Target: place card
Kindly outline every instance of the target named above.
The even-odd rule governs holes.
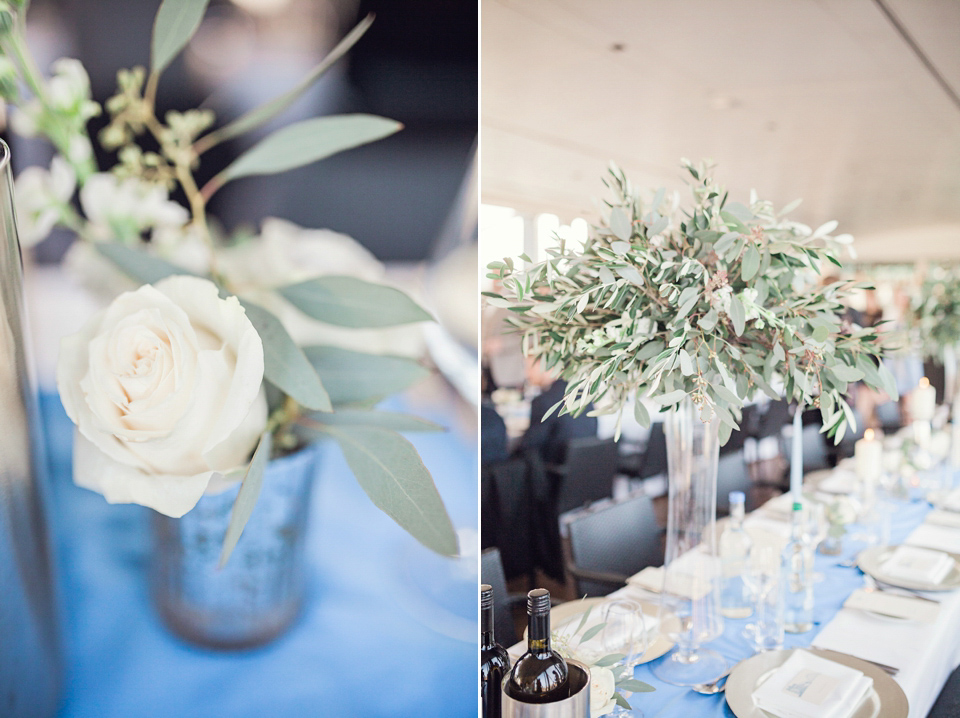
[[[884,574],[896,579],[933,584],[938,584],[948,575],[955,565],[954,559],[941,551],[907,545],[902,545],[897,547],[889,557],[882,563],[882,569]]]
[[[873,686],[872,678],[855,669],[798,649],[754,692],[754,702],[759,708],[782,718],[848,718],[864,699]]]
[[[843,607],[871,612],[894,618],[927,623],[933,623],[939,614],[940,606],[935,603],[887,592],[869,591],[858,589],[844,602]]]

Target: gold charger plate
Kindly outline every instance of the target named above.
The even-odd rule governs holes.
[[[873,679],[873,687],[850,718],[907,718],[909,710],[908,700],[902,689],[890,676],[877,666],[850,655],[823,649],[805,648],[810,652],[821,657],[858,670]],[[725,696],[728,706],[737,718],[776,718],[759,708],[753,702],[753,694],[789,657],[796,648],[759,653],[738,663],[731,672],[725,686]]]
[[[960,555],[942,551],[954,559],[954,565],[949,574],[940,583],[931,583],[906,580],[885,574],[882,568],[883,564],[898,546],[873,546],[861,552],[857,557],[857,566],[865,573],[883,583],[911,590],[928,591],[948,591],[960,588]]]
[[[590,597],[579,600],[570,601],[559,604],[551,609],[551,624],[553,630],[578,618],[589,609],[598,610],[601,605],[612,599],[608,597]],[[664,625],[661,624],[660,630],[640,659],[637,665],[649,662],[664,655],[672,649],[675,644],[664,635]],[[658,603],[630,598],[637,602],[645,615],[658,616],[660,608]],[[679,632],[679,620],[674,615],[667,619],[666,627],[675,626],[674,630]],[[527,630],[525,628],[522,643],[510,649],[511,656],[514,648],[522,646],[521,655],[526,649]]]

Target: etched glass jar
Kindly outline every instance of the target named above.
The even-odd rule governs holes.
[[[238,649],[268,643],[292,624],[302,606],[305,588],[304,546],[311,490],[318,463],[318,447],[311,445],[297,452],[271,461],[266,469],[258,502],[226,566],[218,568],[221,547],[240,483],[219,494],[204,495],[196,507],[178,520],[154,512],[152,519],[153,548],[151,559],[151,585],[154,604],[169,629],[194,644],[223,649]]]

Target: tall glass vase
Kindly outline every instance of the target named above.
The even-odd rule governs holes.
[[[720,611],[721,583],[722,574],[716,543],[716,507],[719,446],[718,434],[719,420],[701,421],[699,409],[686,399],[667,415],[665,425],[668,454],[669,498],[667,537],[664,567],[664,583],[661,595],[661,626],[668,626],[667,635],[677,646],[653,671],[658,678],[671,684],[687,686],[714,681],[727,670],[727,662],[719,653],[701,647],[723,632],[723,621]]]
[[[0,573],[3,593],[0,602],[0,627],[3,641],[0,651],[0,715],[11,718],[51,718],[58,712],[63,686],[63,665],[60,630],[59,604],[47,517],[49,506],[44,468],[43,436],[36,405],[35,387],[26,344],[25,312],[22,300],[22,264],[14,215],[9,147],[0,140],[0,420]]]

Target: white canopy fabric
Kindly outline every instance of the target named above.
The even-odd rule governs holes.
[[[605,196],[601,178],[613,159],[639,187],[684,189],[678,158],[712,158],[718,163],[717,176],[742,201],[752,188],[781,207],[799,196],[805,201],[792,216],[811,225],[837,218],[840,232],[853,233],[861,260],[878,261],[960,258],[960,109],[872,0],[483,0],[481,46],[481,196],[484,203],[510,206],[524,213],[552,212],[568,223],[575,216],[597,219],[597,200]],[[960,3],[955,0],[884,0],[954,92],[960,93]]]

